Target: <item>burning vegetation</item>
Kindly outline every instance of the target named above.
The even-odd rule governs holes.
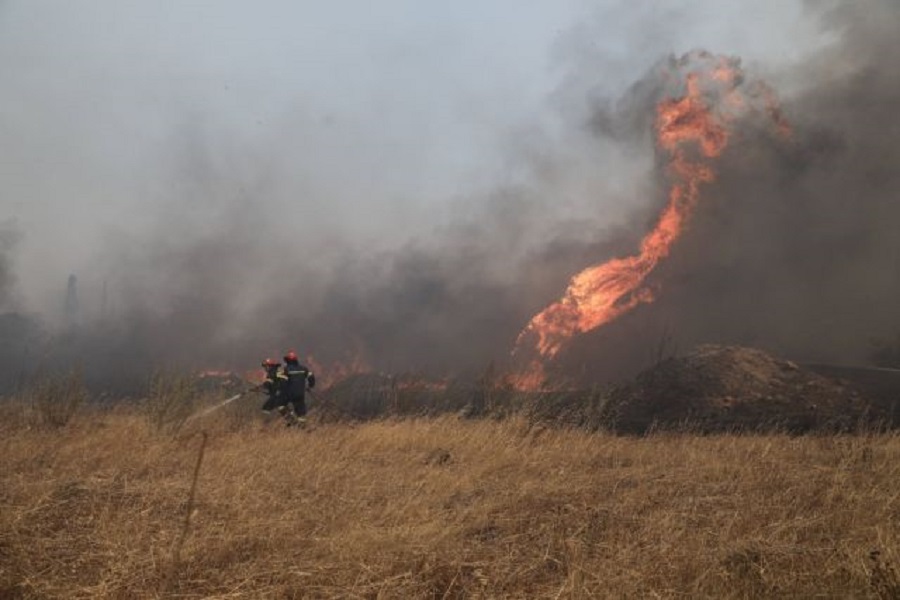
[[[657,102],[654,129],[658,146],[666,157],[669,186],[668,199],[653,228],[641,241],[638,255],[613,259],[582,271],[572,278],[562,298],[535,315],[517,338],[517,351],[535,350],[543,359],[552,359],[572,336],[599,328],[644,303],[652,302],[656,291],[644,282],[660,261],[666,258],[686,227],[699,199],[702,185],[715,180],[715,161],[729,144],[731,123],[749,112],[763,110],[769,113],[780,134],[788,135],[789,127],[781,116],[773,95],[765,84],[747,83],[738,60],[694,51],[671,64],[671,69],[662,74],[666,81],[663,98]]]
[[[163,210],[164,227],[141,242],[102,247],[104,272],[72,276],[65,298],[65,328],[56,329],[17,303],[13,255],[20,235],[15,223],[0,225],[0,311],[0,389],[10,394],[47,369],[82,369],[87,386],[123,396],[136,394],[153,370],[168,366],[191,372],[210,367],[237,373],[240,380],[272,347],[300,347],[324,389],[363,375],[417,373],[419,387],[437,390],[454,381],[476,382],[493,362],[514,391],[546,391],[627,381],[646,368],[661,331],[669,332],[681,353],[704,343],[753,347],[802,363],[853,365],[884,361],[885,352],[872,353],[872,341],[900,330],[896,309],[897,202],[895,107],[900,96],[895,74],[882,59],[895,54],[897,11],[891,2],[875,2],[866,10],[851,7],[814,11],[824,27],[836,31],[835,44],[784,70],[695,50],[626,72],[633,86],[606,90],[602,99],[564,83],[557,93],[567,100],[576,95],[557,147],[548,142],[545,157],[526,164],[524,182],[473,193],[474,211],[460,211],[395,248],[369,253],[338,239],[314,268],[294,237],[289,250],[260,241],[262,211],[247,211],[249,195],[266,202],[266,185],[247,188],[206,152],[206,139],[190,140],[186,172],[173,173],[197,201],[202,227],[185,214],[178,233],[166,228],[175,220]],[[591,157],[600,146],[611,163],[638,156],[640,165],[622,177],[615,202],[629,203],[618,223],[604,220],[611,188],[595,180],[620,175],[586,159],[567,171],[565,152]],[[566,217],[554,214],[554,202],[573,190],[591,200]],[[604,75],[600,68],[579,73],[589,86]],[[276,278],[267,269],[279,255]],[[186,203],[174,200],[180,215]]]
[[[85,314],[84,278],[68,278],[64,327],[56,330],[18,305],[11,255],[19,233],[0,223],[0,320],[0,598],[263,597],[459,598],[628,597],[900,597],[900,436],[900,328],[898,127],[900,80],[889,57],[900,54],[900,8],[891,0],[830,7],[819,16],[839,40],[802,65],[803,72],[766,73],[765,81],[791,81],[781,96],[736,59],[698,51],[661,60],[615,103],[588,100],[573,140],[639,147],[647,160],[646,185],[622,185],[637,195],[632,220],[608,231],[586,218],[588,236],[565,218],[543,226],[548,203],[567,182],[553,156],[533,169],[534,182],[477,198],[484,210],[392,250],[371,253],[364,243],[315,248],[318,265],[291,233],[280,247],[277,227],[247,201],[244,181],[192,154],[186,188],[197,196],[204,227],[197,227],[181,202],[157,239],[105,248],[116,282],[98,317]],[[257,392],[279,378],[278,360],[263,360],[265,371],[247,369],[272,350],[300,345],[282,379],[299,384],[300,419],[282,423]],[[269,182],[265,171],[253,191],[265,201]]]

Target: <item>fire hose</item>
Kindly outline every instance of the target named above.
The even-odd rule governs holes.
[[[248,392],[241,392],[217,404],[191,416],[186,419],[185,424],[197,418],[205,416],[220,409],[245,395]]]
[[[185,424],[193,420],[210,414],[218,410],[239,399],[249,393],[258,390],[261,386],[254,386],[230,397],[202,411],[188,417],[185,421]]]
[[[206,416],[221,409],[251,392],[258,391],[261,386],[255,386],[230,397],[189,417],[185,420],[185,424],[198,418]],[[316,393],[311,389],[307,389],[307,391],[319,406],[330,406],[340,412],[343,412],[357,418],[362,418],[353,411],[340,407],[330,399],[323,400],[323,397]]]

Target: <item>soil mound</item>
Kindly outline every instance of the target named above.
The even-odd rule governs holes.
[[[854,388],[840,381],[806,370],[791,362],[777,359],[758,349],[731,346],[701,345],[688,355],[668,359],[638,375],[635,380],[615,392],[611,407],[613,427],[621,432],[638,433],[654,428],[670,429],[684,427],[706,432],[719,431],[754,431],[780,429],[796,433],[814,430],[850,430],[867,414],[868,405]]]

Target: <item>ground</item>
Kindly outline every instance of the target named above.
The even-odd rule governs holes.
[[[900,438],[893,434],[815,435],[701,435],[665,433],[628,437],[536,425],[520,418],[471,420],[454,416],[323,425],[302,432],[223,411],[170,432],[132,408],[80,412],[65,426],[38,425],[21,416],[4,419],[0,439],[0,598],[448,598],[765,597],[891,598],[900,593]]]
[[[684,355],[669,358],[646,370],[612,394],[609,419],[618,431],[642,433],[653,427],[678,428],[683,422],[698,430],[708,432],[785,430],[794,433],[829,430],[846,431],[854,429],[863,421],[886,425],[889,416],[847,381],[823,376],[791,362],[774,357],[758,349],[737,346],[701,345]]]

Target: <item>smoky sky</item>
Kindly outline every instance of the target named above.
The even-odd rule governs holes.
[[[900,24],[900,9],[892,2],[822,8],[814,13],[825,30],[837,36],[837,42],[782,78],[793,74],[796,93],[782,99],[783,111],[795,130],[790,140],[779,139],[759,118],[738,123],[730,147],[717,163],[717,180],[701,191],[701,201],[685,235],[650,278],[660,291],[655,304],[643,306],[611,326],[578,339],[564,360],[570,370],[583,369],[601,379],[629,373],[653,363],[662,345],[666,353],[684,350],[702,341],[757,346],[798,361],[861,364],[867,361],[873,342],[900,329],[900,270],[900,239],[895,230],[900,218],[900,174],[895,167],[900,129],[891,117],[900,95],[900,79],[885,59],[900,50],[895,32]],[[640,129],[640,119],[627,110],[619,119],[600,106],[592,121],[602,134],[628,136]],[[639,106],[643,82],[635,87],[638,97],[630,106]]]
[[[13,250],[19,235],[11,223],[0,223],[0,311],[10,307],[13,299],[12,296],[13,292],[14,278],[12,262],[12,256]]]
[[[772,83],[796,132],[791,143],[778,143],[758,123],[746,122],[720,163],[718,180],[706,187],[688,233],[652,276],[660,291],[658,301],[578,340],[560,359],[558,368],[598,379],[622,376],[642,366],[662,337],[684,346],[707,341],[755,345],[799,359],[863,361],[870,337],[899,327],[896,303],[900,289],[895,165],[898,130],[888,117],[900,87],[887,57],[896,55],[897,9],[888,1],[865,4],[707,3],[697,1],[673,9],[669,3],[561,2],[558,8],[521,12],[515,3],[467,4],[444,13],[410,6],[406,12],[373,12],[360,2],[320,13],[273,2],[274,18],[227,3],[217,14],[176,4],[111,3],[102,11],[76,10],[54,3],[0,4],[1,56],[13,80],[0,95],[4,216],[15,221],[19,244],[0,244],[0,290],[9,310],[41,322],[48,351],[61,362],[87,360],[97,372],[137,375],[155,366],[252,368],[263,357],[292,347],[326,362],[360,355],[376,368],[449,374],[475,371],[508,358],[515,336],[531,316],[562,293],[569,278],[586,266],[633,252],[665,198],[666,178],[650,132],[658,64],[697,47],[740,57],[747,72]],[[61,318],[67,274],[78,274],[78,321],[65,326]],[[41,35],[57,39],[57,46],[38,46]]]

